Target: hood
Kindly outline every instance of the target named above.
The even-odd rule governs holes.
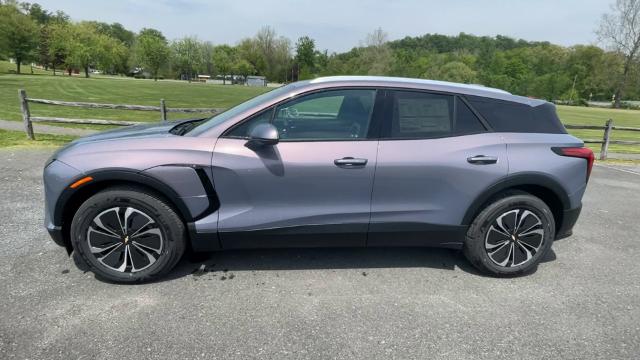
[[[198,119],[186,119],[164,122],[160,122],[130,126],[104,131],[74,140],[71,144],[75,144],[98,141],[118,139],[138,137],[164,137],[170,134],[181,135],[180,131],[171,131],[177,129],[184,124],[197,122],[204,119],[196,118]]]
[[[48,165],[55,159],[59,158],[66,153],[74,152],[80,149],[99,149],[92,146],[88,147],[83,145],[89,145],[103,143],[100,148],[108,147],[113,148],[117,148],[119,144],[109,144],[113,141],[123,140],[127,141],[128,146],[135,144],[142,146],[149,143],[148,140],[172,137],[178,135],[182,135],[182,131],[188,128],[187,124],[192,124],[195,126],[200,119],[183,119],[183,120],[164,122],[151,123],[124,127],[105,131],[79,138],[71,142],[60,148],[46,161]]]
[[[179,123],[173,122],[167,122],[165,123],[160,123],[144,124],[124,127],[105,131],[90,135],[74,140],[72,144],[82,143],[96,141],[116,139],[132,137],[146,137],[151,136],[155,137],[168,135],[170,130]]]

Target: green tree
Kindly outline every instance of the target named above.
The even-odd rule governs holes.
[[[20,5],[29,16],[33,20],[40,25],[45,25],[54,22],[69,22],[70,19],[68,15],[61,11],[57,11],[54,13],[46,10],[42,8],[42,6],[36,3],[31,4],[25,2]]]
[[[126,28],[118,22],[110,24],[101,22],[92,22],[94,25],[97,32],[118,40],[123,43],[127,47],[131,47],[135,44],[136,34]]]
[[[201,50],[199,41],[194,37],[185,37],[174,42],[171,47],[172,49],[174,61],[181,75],[187,78],[188,81],[191,82],[194,72],[201,63],[202,56],[201,55]]]
[[[452,61],[444,65],[440,70],[440,74],[439,78],[440,80],[456,82],[463,83],[473,83],[477,81],[476,72],[464,63],[459,61]]]
[[[290,40],[284,37],[278,36],[274,29],[268,26],[263,28],[255,35],[255,43],[258,51],[264,62],[264,70],[260,72],[269,79],[277,81],[286,81],[291,60],[291,47]]]
[[[49,45],[51,41],[51,26],[54,24],[69,22],[69,16],[62,11],[58,11],[54,13],[46,10],[36,3],[21,3],[21,6],[29,17],[39,25],[39,42],[37,52],[37,57],[36,61],[47,69],[51,67],[55,68],[55,66],[60,64],[60,59],[55,57],[50,56]]]
[[[201,44],[201,52],[202,60],[201,67],[202,71],[208,75],[214,75],[214,58],[215,46],[211,42],[207,41]]]
[[[315,60],[316,56],[315,41],[307,36],[303,36],[298,39],[295,46],[296,50],[295,61],[299,65],[299,69],[300,73],[299,78],[303,79],[312,77],[311,74],[315,69]]]
[[[122,57],[127,55],[126,47],[118,40],[110,37],[104,34],[99,34],[93,23],[87,22],[80,22],[82,23],[63,25],[56,27],[52,35],[51,46],[55,52],[63,53],[65,57],[65,64],[69,71],[74,68],[81,69],[85,72],[85,77],[89,77],[89,68],[92,66],[100,66],[107,69],[122,61]]]
[[[226,83],[226,76],[230,74],[234,67],[234,49],[227,45],[219,45],[214,50],[213,60],[217,73],[223,76],[223,85],[227,84]]]
[[[135,49],[136,56],[140,64],[151,73],[152,77],[157,81],[159,71],[162,66],[167,64],[168,59],[170,55],[170,49],[167,40],[160,32],[153,29],[142,29],[136,40]]]
[[[253,67],[255,72],[264,75],[266,71],[266,62],[262,52],[259,47],[257,41],[253,38],[246,38],[241,40],[237,47],[236,46],[239,58],[246,60]]]
[[[243,76],[244,81],[246,84],[247,77],[252,74],[255,70],[254,68],[247,60],[243,59],[239,59],[235,65],[235,70],[239,75]]]
[[[28,16],[19,11],[18,8],[12,5],[0,5],[0,53],[7,55],[15,60],[17,69],[17,73],[21,73],[21,63],[29,61],[37,59],[37,53],[39,30],[38,25]]]
[[[48,40],[47,47],[48,58],[50,59],[54,75],[56,72],[56,67],[66,65],[66,59],[68,52],[68,45],[66,41],[69,29],[68,28],[69,24],[65,23],[55,23],[47,25],[47,36]]]
[[[388,44],[388,34],[381,28],[379,28],[368,34],[366,38],[358,60],[354,62],[357,67],[364,70],[367,75],[387,75],[391,69],[392,57],[392,51]]]
[[[619,78],[615,92],[615,107],[619,108],[634,64],[638,59],[640,52],[640,0],[616,0],[611,7],[611,12],[602,16],[601,24],[597,32],[600,41],[611,47],[615,51],[621,53],[624,57],[624,65],[621,72],[618,77]]]

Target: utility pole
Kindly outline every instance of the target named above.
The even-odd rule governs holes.
[[[573,100],[573,96],[575,91],[575,86],[577,78],[577,73],[574,77],[572,88],[569,101],[570,101],[570,104]]]

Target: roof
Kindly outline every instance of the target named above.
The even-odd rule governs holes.
[[[374,76],[331,76],[329,77],[322,77],[304,82],[310,85],[328,84],[358,86],[378,86],[401,87],[447,92],[490,98],[520,103],[535,106],[545,103],[547,101],[529,98],[515,95],[503,90],[475,84],[466,84],[442,81],[422,79],[396,77]]]

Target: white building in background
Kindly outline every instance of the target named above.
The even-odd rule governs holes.
[[[249,86],[267,86],[267,84],[266,77],[262,76],[247,76],[246,81],[246,85]]]

